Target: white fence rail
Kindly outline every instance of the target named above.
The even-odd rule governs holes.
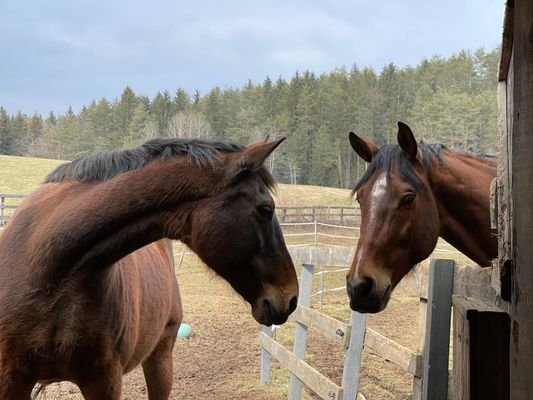
[[[370,351],[395,364],[413,376],[413,400],[446,400],[447,396],[451,298],[454,279],[454,262],[450,260],[432,260],[429,270],[429,277],[423,287],[429,288],[427,295],[421,292],[420,305],[421,314],[420,347],[418,352],[414,352],[366,326],[366,316],[355,312],[351,313],[350,324],[346,324],[310,308],[312,280],[315,275],[313,264],[303,264],[300,286],[299,306],[291,317],[296,323],[292,352],[276,342],[271,329],[264,326],[259,338],[261,349],[261,382],[267,384],[270,380],[271,357],[277,359],[281,366],[289,370],[291,377],[288,396],[288,400],[300,400],[303,385],[314,391],[321,399],[352,400],[364,398],[359,392],[359,375],[363,350]],[[337,385],[305,362],[308,328],[313,329],[343,346],[345,350],[343,376],[341,386]]]

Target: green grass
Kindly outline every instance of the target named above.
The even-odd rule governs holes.
[[[0,186],[0,193],[17,194],[28,194],[35,190],[44,179],[48,173],[65,161],[37,158],[9,156],[0,155],[0,169],[1,173]]]
[[[324,187],[309,185],[297,185],[279,184],[276,195],[276,204],[284,206],[312,206],[327,205],[331,206],[336,205],[340,205],[349,206],[355,203],[350,196],[351,191],[347,189]]]
[[[37,188],[49,172],[66,161],[27,157],[21,157],[0,155],[0,169],[2,172],[2,177],[0,181],[0,193],[21,194],[28,194]],[[329,205],[350,205],[354,203],[350,198],[350,190],[336,188],[322,187],[307,185],[295,185],[279,184],[275,195],[277,203],[281,205],[290,206]]]

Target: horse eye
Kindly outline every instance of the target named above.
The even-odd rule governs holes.
[[[407,207],[411,205],[414,201],[416,197],[416,195],[412,193],[410,193],[406,195],[401,199],[400,204],[401,207]]]
[[[262,205],[257,208],[260,215],[266,218],[271,219],[273,216],[274,212],[274,208],[270,205]]]

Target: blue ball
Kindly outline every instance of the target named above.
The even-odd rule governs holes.
[[[188,338],[192,337],[193,334],[191,326],[187,324],[183,323],[182,323],[179,328],[178,333],[178,337]]]

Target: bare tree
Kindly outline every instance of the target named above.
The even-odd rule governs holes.
[[[143,142],[147,140],[155,138],[161,136],[158,131],[157,124],[154,122],[148,122],[142,131],[142,140]]]
[[[169,137],[190,138],[206,138],[211,136],[212,131],[209,123],[205,117],[202,114],[190,111],[191,112],[185,112],[181,111],[173,115],[169,120],[165,136]]]

